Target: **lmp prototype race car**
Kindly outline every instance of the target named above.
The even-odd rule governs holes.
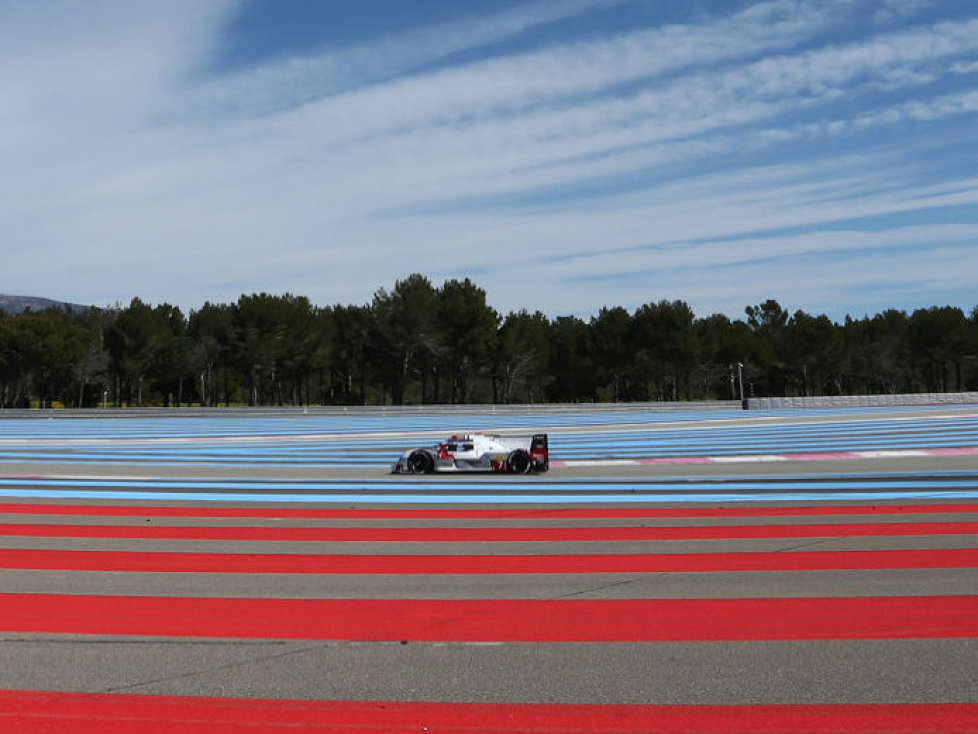
[[[530,436],[504,436],[481,434],[454,435],[434,446],[406,450],[392,468],[392,473],[421,474],[440,472],[504,472],[518,474],[547,471],[549,467],[548,434],[537,434]]]

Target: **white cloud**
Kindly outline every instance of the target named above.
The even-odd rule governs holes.
[[[229,75],[207,80],[185,96],[180,114],[195,117],[207,115],[235,118],[244,115],[276,114],[279,110],[400,76],[460,52],[470,51],[499,42],[532,29],[593,11],[612,8],[628,0],[537,0],[488,17],[479,17],[392,34],[366,42],[305,55],[287,55]]]
[[[952,75],[964,81],[978,54],[978,19],[938,23],[863,35],[845,44],[823,40],[847,20],[853,3],[768,2],[703,22],[641,28],[420,72],[416,69],[460,50],[484,49],[517,33],[617,3],[600,0],[530,4],[498,16],[417,31],[314,56],[278,59],[232,76],[201,79],[236,2],[174,3],[0,4],[0,85],[0,159],[0,219],[6,269],[18,275],[9,290],[100,303],[139,297],[194,306],[256,290],[301,292],[320,303],[365,301],[374,290],[414,271],[473,276],[501,309],[525,307],[581,313],[612,302],[636,304],[655,295],[633,285],[595,291],[583,276],[648,273],[648,284],[696,304],[756,301],[772,273],[786,273],[799,256],[854,257],[884,236],[902,244],[897,263],[917,262],[914,242],[953,254],[954,272],[932,263],[933,282],[953,284],[978,270],[946,237],[966,238],[973,224],[887,228],[885,234],[825,231],[855,217],[882,217],[978,203],[978,183],[959,173],[921,181],[928,162],[913,156],[920,144],[910,136],[866,154],[844,148],[847,137],[969,119],[978,109],[974,90],[931,85]],[[832,275],[830,264],[814,265],[828,290],[859,292],[858,280],[875,283],[869,272]],[[813,231],[774,239],[759,231],[812,227]],[[536,259],[584,253],[534,269],[527,254]],[[816,300],[817,282],[798,289]],[[904,3],[889,9],[918,12]]]

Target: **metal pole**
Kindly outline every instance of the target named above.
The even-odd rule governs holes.
[[[738,371],[738,375],[739,391],[743,410],[748,410],[748,403],[744,395],[743,378],[743,363],[739,362],[737,364]]]

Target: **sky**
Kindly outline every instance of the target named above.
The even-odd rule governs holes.
[[[774,297],[786,310],[858,318],[887,310],[952,305],[969,312],[978,304],[978,7],[974,0],[411,0],[0,0],[0,292],[103,306],[141,300],[193,309],[259,292],[304,295],[318,305],[369,303],[377,289],[419,272],[438,286],[450,278],[472,278],[501,314],[522,309],[589,318],[604,306],[635,307],[664,299],[685,301],[701,318],[717,312],[741,319],[745,307]]]

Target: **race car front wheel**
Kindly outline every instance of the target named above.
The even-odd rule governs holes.
[[[410,454],[407,461],[407,467],[409,472],[413,474],[419,474],[430,473],[434,467],[434,463],[430,455],[422,451],[415,451]]]
[[[532,463],[530,455],[525,450],[515,450],[509,456],[507,462],[507,467],[511,473],[520,474],[524,474],[529,473]]]

